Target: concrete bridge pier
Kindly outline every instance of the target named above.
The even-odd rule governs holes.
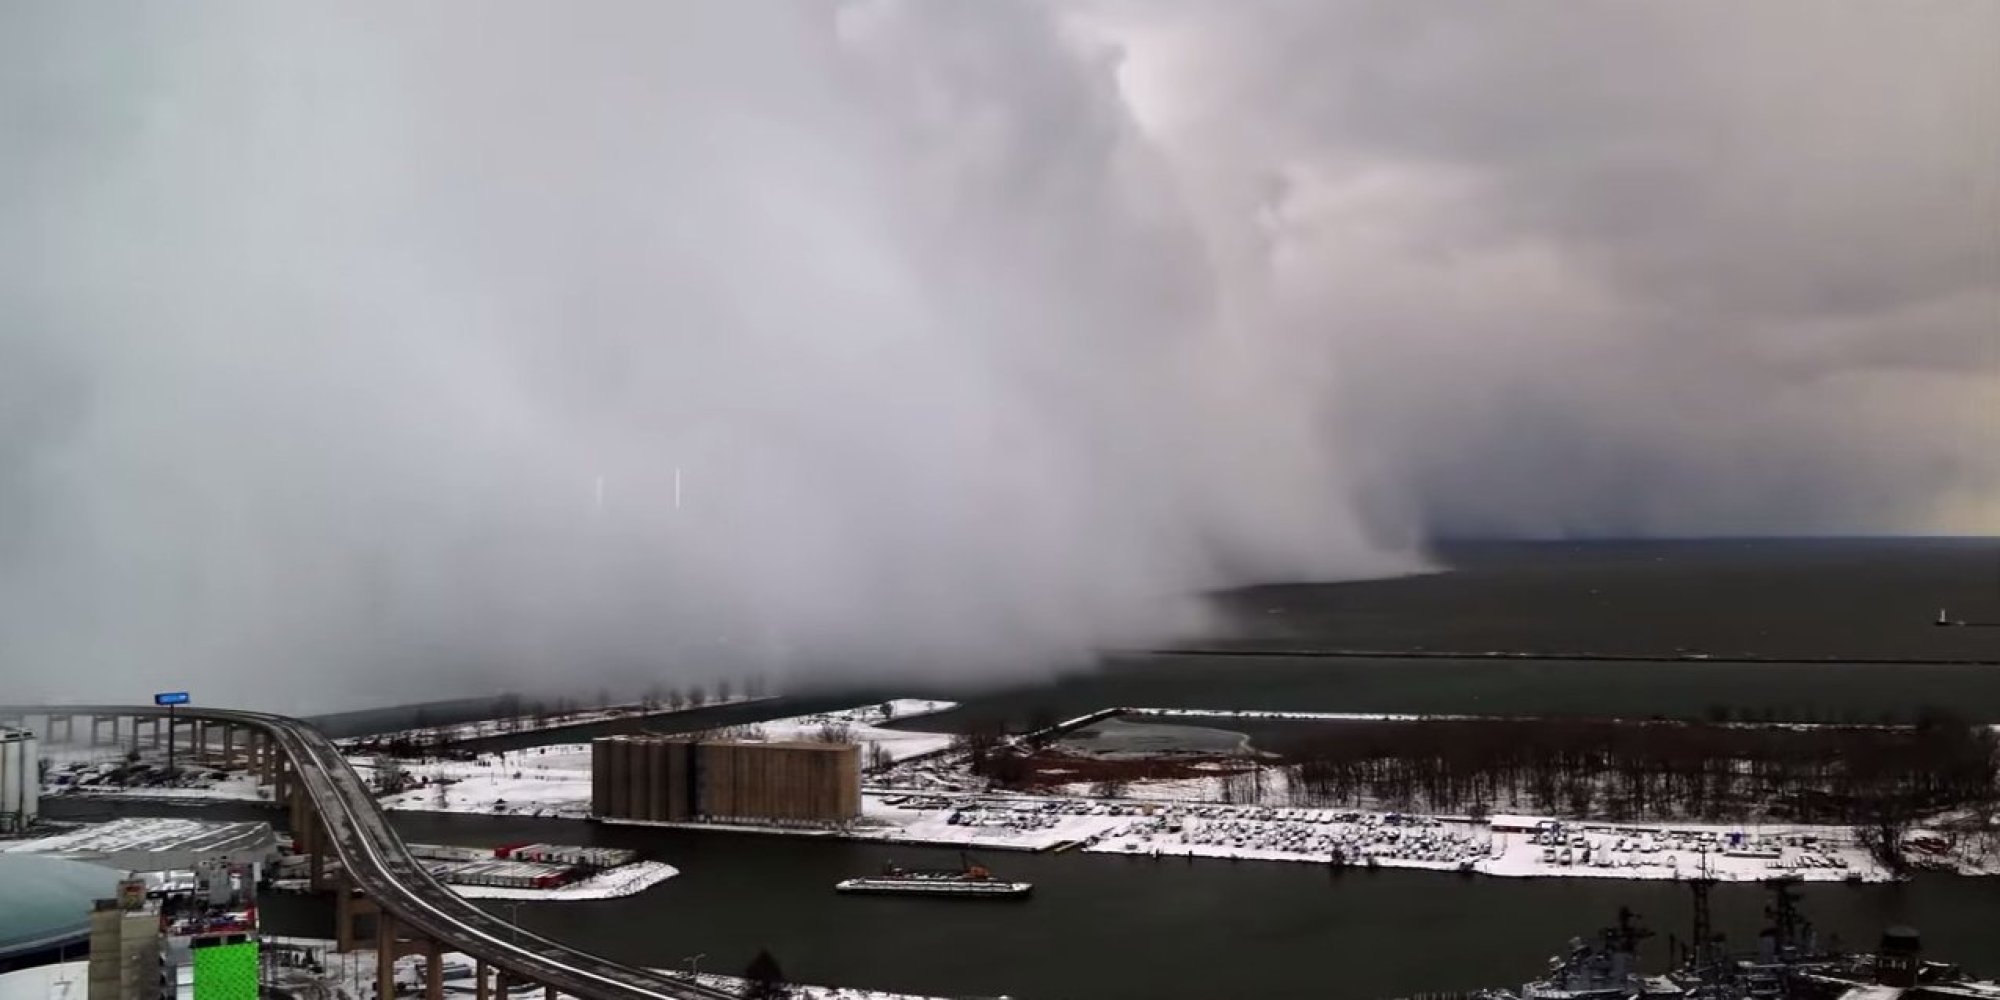
[[[48,720],[47,735],[49,742],[67,744],[74,742],[74,731],[75,715],[51,715]]]
[[[119,716],[91,715],[90,745],[97,746],[107,743],[115,745],[119,739]],[[107,724],[111,727],[108,739],[103,736],[102,728]]]
[[[325,890],[325,839],[312,818],[308,817],[304,825],[296,830],[295,843],[300,851],[310,851],[309,876],[309,887],[312,892],[317,893]]]
[[[404,927],[389,914],[380,913],[377,920],[377,996],[385,998],[394,997],[394,965],[397,959],[411,955],[423,955],[426,961],[424,1000],[443,1000],[442,953],[437,944]]]
[[[425,1000],[443,1000],[442,950],[434,940],[425,939],[424,943],[425,971]]]
[[[353,886],[344,872],[335,878],[336,906],[336,951],[342,953],[350,952],[356,949],[363,936],[360,930],[360,923],[365,919],[372,923],[369,931],[373,932],[372,922],[381,919],[379,906]]]
[[[280,762],[285,756],[279,752],[270,737],[260,734],[255,737],[259,764],[265,775],[268,782],[275,785],[278,779]]]
[[[186,751],[185,761],[199,763],[198,743],[201,724],[199,720],[175,718],[169,722],[167,728],[167,738],[172,740],[177,750]],[[150,720],[153,724],[156,748],[161,745],[159,734],[159,718],[155,717]]]

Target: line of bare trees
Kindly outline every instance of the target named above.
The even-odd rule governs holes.
[[[1275,746],[1294,802],[1301,805],[1376,805],[1394,809],[1475,813],[1489,809],[1512,808],[1613,819],[1692,817],[1720,819],[1765,816],[1804,822],[1865,825],[1951,808],[1992,806],[1995,796],[1995,738],[1992,730],[1931,711],[1917,725],[1901,727],[1787,727],[1678,722],[1625,722],[1601,720],[1445,720],[1328,725]]]

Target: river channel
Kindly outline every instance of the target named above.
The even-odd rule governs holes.
[[[482,845],[534,840],[632,847],[681,869],[681,875],[634,897],[588,902],[531,902],[503,911],[535,931],[632,963],[669,967],[701,954],[704,969],[733,970],[767,947],[794,979],[941,995],[1066,1000],[1121,998],[1384,997],[1523,982],[1570,939],[1612,922],[1620,905],[1633,907],[1658,934],[1650,954],[1664,962],[1668,933],[1685,934],[1691,912],[1686,888],[1673,883],[1586,879],[1506,879],[1388,870],[1331,876],[1322,868],[1295,864],[1163,861],[1085,854],[990,853],[980,858],[1006,876],[1035,882],[1034,898],[1018,903],[844,897],[831,891],[837,879],[874,870],[889,858],[912,864],[949,864],[954,852],[808,838],[617,827],[574,821],[400,813],[395,824],[412,841]],[[1910,923],[1923,931],[1929,952],[1976,968],[2000,966],[2000,881],[1924,876],[1906,884],[1805,886],[1803,909],[1823,932],[1865,946],[1889,923]],[[1737,942],[1753,943],[1766,897],[1756,885],[1724,885],[1716,891],[1716,923]],[[282,896],[266,900],[266,927],[274,933],[328,934],[331,910],[319,900]],[[249,806],[180,810],[172,806],[68,800],[53,811],[70,816],[168,812],[217,818],[270,816]]]

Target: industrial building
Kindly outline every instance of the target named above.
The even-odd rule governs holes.
[[[142,893],[137,903],[121,897],[98,900],[90,916],[88,996],[90,1000],[146,1000],[173,995],[163,962],[160,916],[156,907],[146,905]]]
[[[593,741],[593,816],[602,819],[666,822],[699,820],[808,825],[836,825],[858,818],[861,808],[859,747],[852,743],[705,741],[657,736],[611,736]]]
[[[38,817],[40,789],[39,742],[32,731],[13,728],[0,728],[0,834],[18,833],[32,826]]]
[[[134,879],[121,883],[116,897],[98,900],[90,915],[89,1000],[255,1000],[259,995],[261,942],[252,874],[243,866],[218,861],[197,865],[193,889],[154,898],[142,880]]]

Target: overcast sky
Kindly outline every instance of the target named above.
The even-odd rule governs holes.
[[[541,683],[627,684],[739,674],[932,676],[1056,670],[1105,645],[1161,641],[1203,624],[1183,595],[1244,582],[1368,576],[1422,568],[1426,538],[1995,531],[2000,521],[2000,5],[1981,0],[1686,2],[1299,2],[813,3],[41,4],[0,0],[0,661],[20,697],[132,697],[178,685],[297,711]]]

